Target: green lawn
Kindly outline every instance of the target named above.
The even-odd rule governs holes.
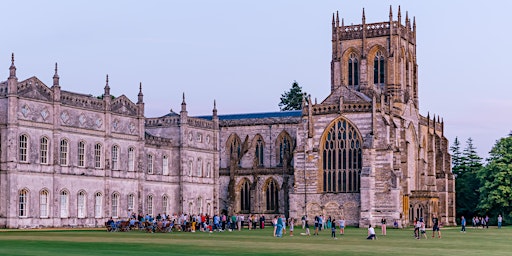
[[[33,230],[6,230],[0,231],[0,255],[161,255],[311,255],[315,256],[326,255],[463,255],[512,255],[512,228],[506,227],[499,229],[493,227],[484,230],[468,228],[467,233],[460,233],[458,228],[442,228],[442,239],[431,239],[432,232],[428,232],[428,240],[415,240],[411,229],[399,230],[388,229],[388,236],[379,236],[381,229],[376,229],[378,240],[366,240],[366,229],[348,228],[345,235],[341,236],[337,235],[338,239],[334,240],[330,238],[330,231],[326,230],[321,232],[319,236],[308,237],[300,235],[301,229],[296,228],[294,237],[286,235],[281,238],[272,237],[272,228],[250,231],[246,229],[240,232],[206,233],[185,233],[181,232],[152,234],[137,231],[108,233],[104,231],[92,230],[73,230],[55,231]]]

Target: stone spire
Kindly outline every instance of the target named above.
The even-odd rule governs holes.
[[[392,21],[393,16],[392,11],[392,7],[390,4],[389,13],[389,20]]]
[[[109,77],[107,73],[106,78],[106,84],[104,88],[104,96],[110,96],[110,90],[109,81]]]
[[[401,9],[399,4],[398,9],[398,22],[400,26],[401,23]]]
[[[14,64],[14,53],[12,53],[11,60],[11,65],[9,69],[10,70],[10,74],[9,78],[17,78],[16,75],[16,68]]]
[[[138,102],[138,104],[143,103],[143,97],[142,88],[142,84],[140,81],[139,87],[138,100],[137,104]]]
[[[183,95],[182,97],[183,99],[181,105],[181,110],[182,112],[186,112],[187,111],[186,108],[185,94],[183,91]]]
[[[58,67],[58,65],[59,64],[55,63],[55,72],[53,78],[53,86],[60,86],[59,83]]]
[[[213,112],[213,117],[217,117],[217,110],[216,105],[216,101],[215,99],[213,103],[213,107],[212,114]]]

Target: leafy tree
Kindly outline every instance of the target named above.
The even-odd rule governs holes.
[[[460,144],[457,138],[454,142],[454,145],[450,148],[453,154],[452,162],[453,166],[452,170],[456,176],[456,207],[457,215],[459,216],[463,215],[467,217],[473,216],[475,214],[475,210],[477,206],[480,195],[479,189],[480,185],[480,181],[477,176],[478,171],[482,168],[482,158],[478,156],[476,149],[471,138],[466,141],[466,147],[461,154],[460,149]]]
[[[284,92],[281,96],[279,106],[281,111],[296,110],[300,110],[302,107],[302,103],[303,95],[306,94],[302,92],[302,89],[296,81],[294,81],[291,88],[288,92]]]
[[[504,222],[508,222],[512,221],[512,132],[508,137],[498,140],[489,153],[488,164],[478,174],[478,176],[482,182],[482,186],[480,189],[480,200],[478,208],[491,216],[496,217],[499,213],[504,217]]]

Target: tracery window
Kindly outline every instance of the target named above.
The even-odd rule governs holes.
[[[385,83],[385,60],[384,56],[381,51],[378,51],[375,56],[374,61],[374,85],[379,85],[382,89]]]
[[[48,164],[48,138],[44,137],[43,136],[40,140],[40,163],[43,164]]]
[[[359,192],[360,184],[360,177],[362,166],[362,141],[355,128],[345,120],[339,119],[329,128],[324,136],[324,143],[322,147],[323,189],[324,192],[335,192],[350,193]]]
[[[64,139],[60,141],[60,165],[64,166],[68,165],[68,149],[69,151],[68,145],[68,141]]]
[[[255,153],[256,161],[256,165],[260,167],[264,166],[263,165],[264,157],[264,145],[262,140],[260,139],[262,138],[258,138],[256,145]]]
[[[359,90],[359,68],[358,61],[357,57],[355,53],[351,53],[349,56],[348,63],[348,86],[353,89],[358,90]]]
[[[29,194],[28,190],[24,189],[23,189],[19,192],[18,211],[18,216],[21,217],[27,217],[28,215],[28,198]]]
[[[49,207],[49,203],[48,205],[49,199],[49,194],[47,190],[42,190],[40,193],[40,214],[40,218],[46,218],[48,217]]]
[[[250,184],[248,180],[245,180],[242,185],[240,189],[240,206],[241,211],[245,212],[249,212],[250,210]]]
[[[102,156],[102,148],[101,144],[97,143],[98,144],[95,144],[94,152],[95,158],[95,168],[101,168]]]
[[[19,138],[19,161],[22,162],[28,162],[28,157],[27,153],[28,149],[28,136],[24,134],[21,134]]]
[[[285,162],[287,163],[290,159],[292,157],[291,154],[291,140],[289,136],[285,133],[283,133],[278,137],[278,141],[277,150],[278,150],[277,154],[277,158],[278,162],[277,161],[277,166],[284,166]]]
[[[81,140],[78,144],[78,166],[80,167],[84,167],[85,165],[85,143],[82,141]]]
[[[236,135],[232,135],[232,137],[228,145],[229,151],[228,159],[230,159],[230,164],[231,162],[231,161],[235,161],[235,165],[236,163],[239,167],[240,165],[241,145],[240,139]]]
[[[266,197],[266,210],[269,211],[277,211],[278,209],[278,192],[277,185],[274,180],[271,180],[267,185],[265,193]]]

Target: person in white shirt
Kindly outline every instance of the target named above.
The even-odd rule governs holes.
[[[377,239],[375,233],[375,231],[371,224],[370,223],[368,230],[368,235],[367,239],[369,240],[373,240]]]

